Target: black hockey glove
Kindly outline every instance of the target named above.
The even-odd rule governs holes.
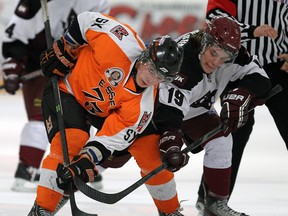
[[[57,186],[65,191],[67,191],[69,183],[73,183],[73,178],[74,176],[78,176],[85,182],[92,182],[96,179],[95,178],[99,173],[97,169],[96,170],[96,165],[92,162],[89,155],[87,154],[82,154],[74,157],[70,165],[66,167],[62,164],[58,164],[57,170],[56,170],[58,178],[56,180]]]
[[[223,130],[224,136],[228,136],[230,133],[235,131],[239,128],[243,126],[247,122],[249,113],[249,107],[252,99],[256,96],[248,90],[243,88],[237,88],[228,92],[223,98],[222,103],[222,107],[220,115],[220,118],[223,123]]]
[[[20,81],[21,83],[20,77],[25,71],[25,62],[23,59],[7,58],[4,62],[2,66],[4,83],[5,90],[10,94],[14,95],[16,91],[20,88]]]
[[[77,57],[76,51],[77,49],[73,47],[65,40],[64,36],[63,36],[58,40],[54,42],[53,47],[42,52],[40,56],[40,63],[44,76],[49,77],[53,76],[51,75],[57,75],[59,79],[60,78],[69,73],[76,63]]]
[[[175,130],[166,131],[160,136],[159,147],[162,161],[167,162],[168,164],[167,170],[174,172],[178,171],[179,169],[183,167],[188,163],[189,159],[189,155],[186,153],[182,153],[181,151],[181,147],[182,147],[184,143],[182,139],[182,135],[180,131],[175,129]]]

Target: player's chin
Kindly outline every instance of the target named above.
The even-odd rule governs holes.
[[[202,68],[204,72],[205,73],[207,74],[211,74],[216,68],[211,66],[207,63],[208,64],[204,64],[203,63]]]
[[[142,79],[141,79],[138,84],[141,88],[145,88],[149,86],[150,86],[149,83],[146,82]]]

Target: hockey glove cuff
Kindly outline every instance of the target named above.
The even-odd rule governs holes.
[[[54,75],[58,76],[58,78],[62,78],[64,75],[68,74],[75,65],[77,58],[77,50],[79,46],[73,46],[69,43],[67,41],[63,35],[60,39],[54,42],[53,47],[42,52],[40,56],[40,63],[44,76],[49,77],[53,76]]]
[[[184,143],[182,138],[182,134],[179,130],[173,129],[174,130],[167,131],[162,134],[160,138],[159,145],[160,152],[162,161],[167,162],[168,164],[167,170],[174,172],[178,171],[179,169],[183,167],[188,163],[189,159],[189,155],[186,153],[181,152],[181,147],[182,147]]]

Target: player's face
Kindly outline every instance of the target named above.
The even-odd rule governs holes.
[[[160,76],[157,72],[155,67],[148,62],[146,63],[142,63],[138,62],[138,64],[139,64],[137,68],[136,81],[139,86],[143,88],[150,86],[155,85],[161,82],[164,82],[164,78]]]
[[[206,48],[200,57],[200,63],[202,68],[205,73],[209,74],[211,73],[226,62],[230,60],[229,54],[219,47],[215,45],[211,45],[213,46],[207,46]]]

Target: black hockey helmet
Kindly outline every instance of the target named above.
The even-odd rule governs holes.
[[[175,78],[176,74],[179,72],[183,58],[184,53],[183,48],[177,45],[176,41],[172,40],[170,36],[166,35],[166,36],[159,37],[151,42],[147,48],[142,54],[140,57],[140,61],[144,62],[148,62],[148,61],[156,68],[155,72],[167,82],[172,82]]]

